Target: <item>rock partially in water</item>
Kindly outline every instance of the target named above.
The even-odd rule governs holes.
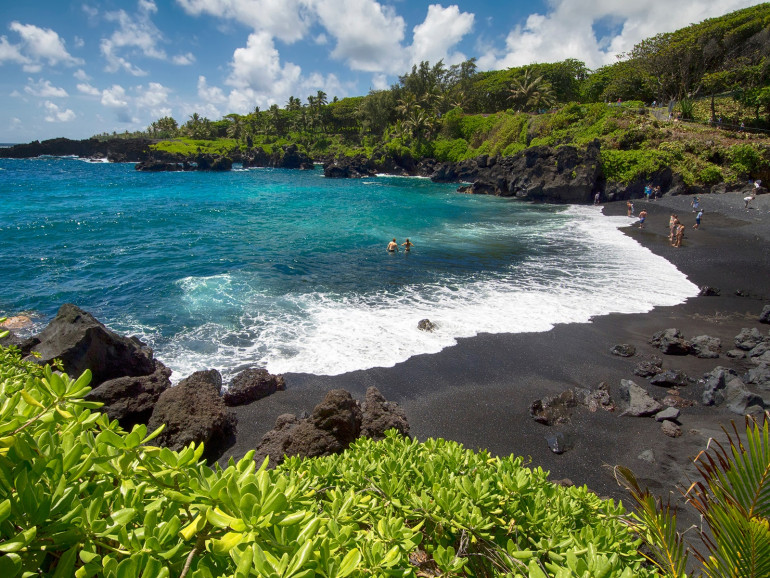
[[[421,319],[417,325],[418,329],[423,331],[432,332],[437,328],[437,325],[432,322],[428,319]]]

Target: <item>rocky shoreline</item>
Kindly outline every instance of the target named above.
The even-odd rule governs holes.
[[[147,172],[190,171],[230,171],[236,163],[246,168],[265,167],[308,170],[313,168],[316,160],[322,162],[326,178],[361,178],[382,174],[425,177],[437,182],[468,183],[460,185],[457,191],[472,194],[488,194],[538,202],[589,204],[598,192],[603,201],[644,198],[644,185],[658,186],[664,195],[700,194],[736,192],[758,194],[767,192],[765,186],[755,190],[751,183],[718,184],[711,186],[688,186],[682,177],[668,169],[659,170],[646,179],[630,183],[607,182],[601,171],[599,140],[594,141],[582,149],[567,145],[559,147],[534,146],[508,157],[484,155],[456,163],[378,153],[369,158],[364,156],[312,159],[293,145],[282,146],[269,154],[259,146],[223,155],[206,154],[178,155],[150,149],[151,139],[88,139],[77,141],[62,138],[17,145],[0,150],[0,158],[29,158],[43,155],[70,156],[114,162],[134,162],[137,171]]]

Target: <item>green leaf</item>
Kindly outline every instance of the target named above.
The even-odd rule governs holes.
[[[10,498],[0,502],[0,522],[4,521],[10,515],[11,511],[11,503]]]
[[[110,517],[114,525],[119,526],[124,526],[130,522],[133,518],[136,512],[135,508],[124,508],[113,513]]]
[[[7,553],[18,552],[32,542],[37,533],[37,528],[35,527],[30,528],[30,529],[23,531],[7,541],[0,543],[0,551]]]
[[[349,551],[341,562],[339,571],[337,575],[339,578],[343,578],[353,572],[359,565],[362,559],[361,554],[357,548]]]
[[[18,575],[22,568],[22,562],[20,556],[14,553],[8,553],[0,557],[0,575],[4,578],[14,578]]]
[[[59,559],[57,563],[53,578],[63,578],[72,576],[78,550],[78,546],[74,546],[67,550]]]

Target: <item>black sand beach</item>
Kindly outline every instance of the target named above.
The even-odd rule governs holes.
[[[569,424],[548,427],[535,422],[528,413],[532,401],[575,387],[594,387],[605,381],[616,400],[621,379],[631,379],[660,400],[667,392],[632,374],[636,363],[653,355],[663,357],[663,369],[679,369],[696,379],[720,365],[735,368],[740,375],[750,367],[749,361],[729,359],[722,353],[719,359],[700,359],[693,356],[663,356],[648,341],[654,333],[675,326],[688,338],[704,334],[721,338],[723,352],[733,348],[733,337],[744,327],[757,327],[765,335],[769,327],[757,321],[764,304],[770,303],[770,258],[767,247],[770,236],[770,195],[757,196],[747,212],[741,192],[700,197],[705,213],[700,230],[692,230],[694,219],[689,196],[667,197],[654,201],[635,200],[636,213],[644,208],[649,212],[645,230],[632,225],[624,231],[643,245],[675,264],[696,285],[720,288],[721,296],[695,297],[678,306],[657,308],[646,314],[601,316],[589,323],[560,325],[545,333],[482,335],[467,339],[437,354],[417,356],[392,368],[378,368],[331,377],[300,374],[285,374],[287,389],[238,409],[238,440],[227,454],[239,457],[255,446],[281,413],[309,413],[329,389],[345,388],[361,401],[367,388],[375,385],[387,399],[398,402],[406,411],[412,435],[421,440],[436,436],[457,441],[472,449],[488,449],[492,454],[529,456],[533,467],[540,466],[549,471],[553,480],[566,478],[606,496],[628,500],[612,476],[611,465],[627,465],[652,489],[666,494],[692,470],[691,459],[733,419],[742,425],[742,418],[723,407],[704,407],[700,402],[703,387],[698,384],[681,388],[681,396],[697,402],[681,412],[682,437],[668,438],[653,418],[620,417],[620,411],[591,413],[583,407],[576,408]],[[682,248],[671,247],[667,239],[669,215],[674,211],[688,228]],[[572,439],[575,447],[560,455],[551,452],[545,437],[563,431]],[[624,342],[637,348],[635,357],[623,358],[610,354],[611,346]],[[607,215],[626,215],[625,201],[604,205]],[[638,457],[646,450],[653,452],[651,461]],[[629,262],[628,275],[634,275],[634,264]]]

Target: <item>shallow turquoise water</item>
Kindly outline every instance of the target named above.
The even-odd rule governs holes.
[[[196,369],[215,367],[227,375],[241,366],[258,365],[277,372],[300,371],[329,374],[396,363],[418,353],[434,352],[454,343],[457,337],[479,333],[545,330],[557,322],[584,321],[610,311],[635,311],[678,302],[693,294],[694,286],[676,270],[617,231],[627,220],[603,218],[594,207],[560,207],[455,193],[456,185],[438,185],[424,179],[381,177],[359,180],[326,180],[321,171],[262,169],[224,173],[139,173],[129,164],[88,163],[77,159],[43,158],[28,160],[0,159],[0,269],[4,277],[0,313],[30,312],[41,325],[65,302],[78,304],[117,331],[140,335],[179,378]],[[388,254],[384,248],[393,236],[401,243],[408,236],[415,245],[411,253]],[[435,334],[416,331],[417,320],[428,317],[440,326]],[[641,280],[628,279],[629,258]]]

